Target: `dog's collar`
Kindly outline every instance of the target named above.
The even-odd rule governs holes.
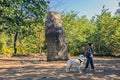
[[[81,62],[79,63],[83,62],[81,59],[77,59]]]

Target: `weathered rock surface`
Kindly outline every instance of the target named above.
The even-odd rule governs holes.
[[[62,23],[61,15],[59,13],[52,11],[50,12],[49,12],[46,20],[45,27],[45,33],[47,48],[47,59],[48,61],[61,60],[67,60],[68,58],[67,47],[65,43],[64,31]]]

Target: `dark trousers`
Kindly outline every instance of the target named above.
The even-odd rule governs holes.
[[[91,58],[87,58],[87,60],[86,64],[85,69],[88,68],[90,62],[91,68],[92,69],[94,69],[93,59]]]

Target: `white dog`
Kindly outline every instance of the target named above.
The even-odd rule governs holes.
[[[67,62],[66,72],[69,72],[71,67],[74,66],[76,66],[81,74],[82,72],[83,59],[84,56],[81,54],[80,56],[79,54],[79,59],[69,59]]]

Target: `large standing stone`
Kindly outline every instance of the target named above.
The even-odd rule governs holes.
[[[62,60],[67,60],[68,58],[67,45],[66,47],[64,36],[64,30],[63,29],[61,15],[59,13],[52,11],[48,13],[45,25],[45,33],[47,48],[47,61]]]

